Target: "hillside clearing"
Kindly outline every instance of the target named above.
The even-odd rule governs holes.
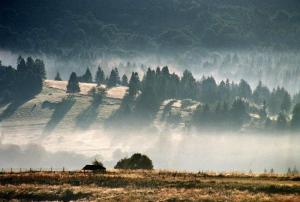
[[[128,87],[122,86],[116,86],[118,87],[114,87],[107,90],[107,97],[109,98],[118,99],[122,99],[126,93]],[[51,88],[57,89],[65,91],[68,82],[66,81],[65,81],[46,80],[45,81],[45,86]],[[85,95],[87,95],[89,92],[93,87],[97,87],[97,84],[93,83],[79,83],[81,91],[80,94]],[[106,87],[105,85],[101,85],[101,88],[105,88]]]

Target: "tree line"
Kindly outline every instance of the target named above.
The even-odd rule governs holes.
[[[17,61],[17,65],[16,69],[11,66],[3,66],[0,60],[0,103],[7,102],[13,100],[17,100],[28,99],[42,91],[43,84],[43,80],[46,79],[46,75],[45,66],[43,61],[39,59],[33,59],[32,57],[28,57],[26,60],[20,56]]]
[[[155,92],[156,96],[159,100],[172,99],[194,99],[206,104],[210,103],[223,102],[231,103],[238,97],[251,101],[258,105],[268,104],[268,111],[273,114],[277,114],[280,112],[289,112],[292,106],[292,97],[284,87],[278,87],[271,90],[260,81],[256,88],[252,90],[250,85],[242,78],[239,83],[231,82],[227,79],[217,83],[213,76],[202,77],[200,81],[196,81],[196,80],[191,72],[187,70],[184,71],[182,77],[174,73],[170,73],[167,66],[161,68],[157,66],[156,70],[150,68],[149,67],[141,82],[137,72],[133,72],[129,80],[136,80],[134,86],[132,82],[130,83],[126,74],[120,77],[118,68],[113,68],[110,73],[110,75],[106,77],[103,69],[99,66],[95,75],[94,80],[90,68],[87,68],[85,73],[81,76],[77,76],[74,72],[71,80],[75,79],[74,74],[75,74],[78,82],[104,84],[109,87],[113,87],[117,85],[130,86],[130,94],[136,94],[139,90],[143,91],[148,89],[150,85]],[[59,72],[54,79],[57,80],[61,80]],[[297,102],[298,96],[297,94],[294,99]]]
[[[239,83],[231,82],[227,79],[217,83],[213,76],[203,77],[198,82],[190,71],[185,70],[182,76],[170,72],[167,66],[162,68],[158,67],[155,69],[148,68],[141,81],[138,72],[132,72],[130,79],[124,74],[120,80],[118,68],[112,68],[109,76],[105,77],[104,70],[99,66],[96,73],[94,81],[92,81],[92,77],[89,69],[87,69],[84,75],[77,78],[74,72],[70,76],[67,92],[80,92],[78,81],[91,82],[96,82],[98,85],[105,84],[109,87],[120,85],[128,86],[128,90],[122,102],[120,109],[117,114],[118,119],[125,118],[130,118],[141,121],[145,120],[146,124],[149,120],[153,120],[162,102],[168,99],[190,99],[199,101],[202,104],[197,107],[192,116],[191,124],[198,126],[204,129],[213,128],[239,128],[245,123],[251,121],[250,113],[258,114],[260,118],[260,122],[267,128],[272,124],[271,116],[276,116],[276,122],[273,124],[277,129],[298,128],[299,119],[298,115],[300,111],[297,102],[298,94],[293,99],[286,89],[282,87],[278,87],[271,90],[260,81],[254,90],[245,80],[241,79]],[[289,116],[292,109],[292,118],[290,121]],[[82,80],[82,78],[90,78],[87,80]]]
[[[299,94],[295,95],[293,99],[289,93],[282,87],[274,88],[272,91],[260,82],[252,91],[251,86],[242,78],[238,84],[228,79],[217,83],[213,76],[203,77],[197,81],[191,72],[186,69],[181,76],[170,72],[166,65],[162,68],[158,67],[155,69],[148,68],[141,80],[138,72],[132,72],[129,80],[125,74],[120,78],[118,68],[113,68],[107,77],[102,69],[99,65],[94,77],[88,67],[82,76],[77,76],[75,72],[71,73],[66,90],[68,94],[80,92],[79,82],[96,83],[98,86],[105,85],[109,88],[119,85],[128,86],[127,93],[122,101],[120,109],[117,114],[120,118],[124,116],[147,121],[153,120],[162,102],[168,99],[178,99],[183,100],[190,99],[198,101],[201,103],[196,109],[192,116],[191,124],[208,127],[209,126],[233,126],[238,128],[251,119],[250,114],[258,114],[266,127],[272,123],[271,116],[276,116],[276,128],[283,129],[290,127],[295,128],[300,128],[300,115]],[[20,56],[17,61],[17,67],[3,66],[0,62],[0,95],[1,103],[21,99],[27,99],[41,92],[43,85],[43,81],[46,77],[45,65],[42,60],[29,57],[26,59]],[[62,80],[58,72],[54,80]]]
[[[289,122],[293,128],[297,128],[297,103],[293,103],[291,96],[283,87],[278,87],[271,90],[260,82],[253,91],[250,86],[245,80],[241,79],[239,83],[231,82],[228,79],[217,83],[213,76],[203,77],[198,82],[190,71],[185,70],[181,77],[174,73],[170,73],[169,68],[165,66],[166,67],[153,69],[148,68],[141,81],[137,72],[133,72],[128,83],[129,88],[123,100],[118,116],[124,117],[124,116],[150,120],[155,117],[162,101],[169,99],[190,99],[199,101],[202,104],[197,107],[192,117],[192,124],[208,127],[209,125],[221,127],[220,126],[238,128],[251,119],[249,115],[251,113],[259,114],[260,118],[266,127],[271,123],[270,116],[277,116],[276,125],[279,129],[288,127],[289,115],[292,109],[293,119]],[[123,84],[115,74],[117,70],[115,67],[111,72],[109,79],[103,80],[103,83],[113,80],[114,85]],[[295,97],[293,101],[297,101]]]

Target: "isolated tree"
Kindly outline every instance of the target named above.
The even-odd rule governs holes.
[[[94,159],[94,162],[93,160],[92,165],[96,166],[100,166],[103,167],[103,163],[102,162],[97,160],[98,159]]]
[[[88,83],[92,83],[93,81],[92,75],[90,70],[88,67],[84,75],[86,83],[87,82]]]
[[[151,160],[148,156],[140,154],[141,153],[135,153],[129,158],[125,158],[118,161],[114,168],[117,169],[149,169],[149,170],[153,169],[153,165]]]
[[[76,93],[80,92],[80,89],[78,80],[77,76],[75,72],[72,72],[69,79],[67,87],[67,93]]]
[[[89,92],[89,94],[93,97],[93,101],[92,104],[97,104],[101,103],[106,94],[107,93],[105,88],[93,87]]]
[[[54,79],[54,80],[58,81],[62,81],[61,77],[59,72],[58,71]]]
[[[122,84],[124,86],[128,86],[128,79],[125,73],[122,77],[121,85]]]
[[[113,68],[115,69],[112,69],[110,76],[107,82],[107,86],[109,87],[113,87],[117,85],[118,84],[120,84],[120,80],[119,73],[117,68]]]
[[[92,80],[92,75],[89,68],[87,68],[85,74],[78,78],[78,80],[81,82],[90,83],[94,82]]]
[[[116,82],[117,84],[121,84],[121,81],[119,73],[118,68],[115,68],[116,76]]]
[[[105,82],[105,76],[104,72],[100,66],[99,65],[95,76],[95,81],[99,87],[100,84],[104,84]]]

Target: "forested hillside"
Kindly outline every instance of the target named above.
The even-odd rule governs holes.
[[[42,0],[2,0],[0,8],[0,47],[5,49],[36,53],[50,53],[59,55],[64,57],[80,55],[82,57],[105,51],[121,54],[133,52],[163,52],[187,50],[200,48],[242,48],[265,47],[277,49],[298,49],[300,45],[300,2],[296,0],[250,0],[246,1],[240,0],[191,0],[187,1],[173,0],[121,0],[54,0],[50,1]]]

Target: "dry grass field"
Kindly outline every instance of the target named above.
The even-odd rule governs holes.
[[[98,174],[78,172],[44,172],[0,173],[0,201],[13,200],[35,200],[68,201],[72,200],[79,201],[272,201],[300,201],[300,176],[272,175],[252,175],[233,173],[229,174],[199,173],[171,172],[172,171],[123,171],[111,170],[106,173]]]
[[[128,87],[122,86],[117,86],[119,87],[114,87],[107,90],[107,97],[117,99],[122,99],[126,93]],[[57,89],[64,91],[66,90],[66,88],[68,81],[59,81],[49,80],[45,80],[45,86],[50,88]],[[92,88],[97,86],[96,84],[92,83],[79,83],[81,92],[79,93],[86,96]],[[104,88],[107,86],[103,85],[100,87]]]

